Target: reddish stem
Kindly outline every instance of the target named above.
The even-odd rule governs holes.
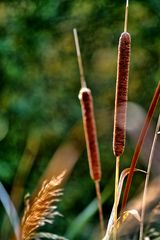
[[[142,145],[144,141],[146,135],[149,128],[152,117],[158,103],[160,94],[160,82],[159,82],[156,89],[151,103],[145,119],[144,124],[139,137],[135,150],[131,163],[130,170],[127,180],[126,185],[124,191],[123,197],[121,210],[123,211],[126,206],[127,201],[129,192],[130,190],[132,180],[137,161],[142,147]]]

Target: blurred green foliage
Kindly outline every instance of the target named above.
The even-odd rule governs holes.
[[[119,35],[123,30],[125,1],[97,0],[99,1],[83,0],[34,0],[8,1],[0,0],[0,7],[0,138],[1,143],[0,152],[0,179],[10,192],[14,177],[24,151],[28,136],[33,132],[41,141],[40,149],[25,184],[25,192],[34,190],[50,159],[60,144],[67,140],[72,128],[81,120],[81,108],[77,97],[80,87],[79,74],[72,31],[75,26],[78,30],[81,49],[87,83],[92,90],[94,99],[97,122],[103,175],[102,184],[102,190],[110,178],[114,183],[114,172],[115,162],[112,150],[112,134],[117,52],[117,47]],[[159,0],[130,1],[128,30],[132,36],[132,51],[129,90],[129,100],[136,102],[147,110],[157,83],[160,77],[160,30],[160,7]],[[60,208],[64,215],[64,219],[58,219],[54,229],[55,233],[64,234],[75,217],[91,202],[95,195],[94,186],[89,176],[85,150],[82,156],[75,166],[71,176],[65,187],[65,193]],[[75,239],[93,239],[94,231],[98,223],[97,214]],[[128,166],[132,155],[134,146],[128,139],[122,168]],[[104,205],[105,218],[109,215],[114,197],[110,197]],[[113,184],[107,191],[113,194]]]

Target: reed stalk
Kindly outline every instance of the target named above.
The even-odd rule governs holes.
[[[160,82],[158,82],[158,84],[153,96],[152,101],[151,103],[145,119],[143,126],[138,139],[134,153],[132,159],[130,168],[130,172],[128,176],[124,191],[122,202],[122,204],[121,211],[123,211],[125,209],[131,185],[134,172],[139,155],[141,151],[141,150],[144,140],[149,128],[153,115],[159,100],[160,94]]]
[[[151,168],[153,160],[155,148],[156,147],[156,143],[158,136],[158,132],[160,128],[160,114],[158,119],[156,128],[153,141],[150,154],[146,176],[144,189],[142,203],[141,221],[140,226],[140,231],[139,240],[143,240],[143,236],[144,222],[145,211],[146,201],[148,186],[150,176]]]

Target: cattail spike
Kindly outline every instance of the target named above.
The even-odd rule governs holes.
[[[101,170],[99,153],[97,137],[95,119],[94,115],[93,102],[92,95],[90,89],[86,88],[83,88],[80,90],[79,97],[81,104],[83,121],[85,136],[87,148],[88,158],[89,162],[89,166],[91,178],[95,181],[100,181],[101,177]]]
[[[127,109],[128,89],[128,83],[129,71],[130,55],[130,51],[131,41],[130,34],[126,32],[123,32],[120,37],[119,42],[118,50],[117,71],[116,93],[115,96],[115,108],[114,121],[113,142],[113,151],[115,156],[121,156],[123,153],[125,144],[126,130],[126,115]]]
[[[126,4],[125,13],[124,28],[124,32],[127,32],[128,24],[128,12],[129,4],[129,0],[126,0]]]
[[[120,156],[123,154],[125,145],[126,131],[126,117],[127,111],[128,89],[129,67],[130,61],[130,57],[131,39],[130,35],[127,31],[128,17],[128,7],[129,3],[128,0],[126,0],[125,20],[124,23],[124,31],[121,35],[119,41],[118,49],[117,68],[116,92],[115,97],[115,106],[114,119],[113,140],[113,150],[114,154],[116,157],[116,163],[115,184],[114,209],[114,224],[113,239],[116,240],[117,238],[117,213],[118,203],[117,205],[118,199],[118,190],[119,172]]]
[[[77,30],[78,29],[74,28],[73,31],[75,43],[77,55],[78,64],[79,68],[80,76],[81,83],[81,87],[86,87],[86,84],[84,75],[84,71],[82,61],[80,49],[78,37]]]
[[[101,236],[103,236],[104,232],[103,212],[102,207],[101,196],[100,191],[100,187],[99,183],[101,179],[101,168],[99,152],[97,137],[96,126],[94,114],[93,102],[92,95],[90,89],[82,87],[80,91],[79,96],[79,97],[81,104],[82,114],[84,129],[86,143],[87,149],[88,159],[89,165],[90,175],[92,179],[95,183],[97,198],[98,207],[99,211],[99,215],[101,232]]]

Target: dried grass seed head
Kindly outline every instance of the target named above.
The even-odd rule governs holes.
[[[56,210],[57,208],[56,204],[59,200],[59,199],[62,194],[62,189],[60,189],[59,185],[60,185],[63,179],[64,175],[64,173],[55,178],[54,177],[49,181],[45,181],[42,186],[36,197],[32,200],[28,201],[28,203],[23,216],[21,223],[22,236],[22,240],[28,240],[32,238],[40,226],[42,226],[46,224],[47,223],[52,223],[54,219],[55,215],[56,216],[61,214]]]

